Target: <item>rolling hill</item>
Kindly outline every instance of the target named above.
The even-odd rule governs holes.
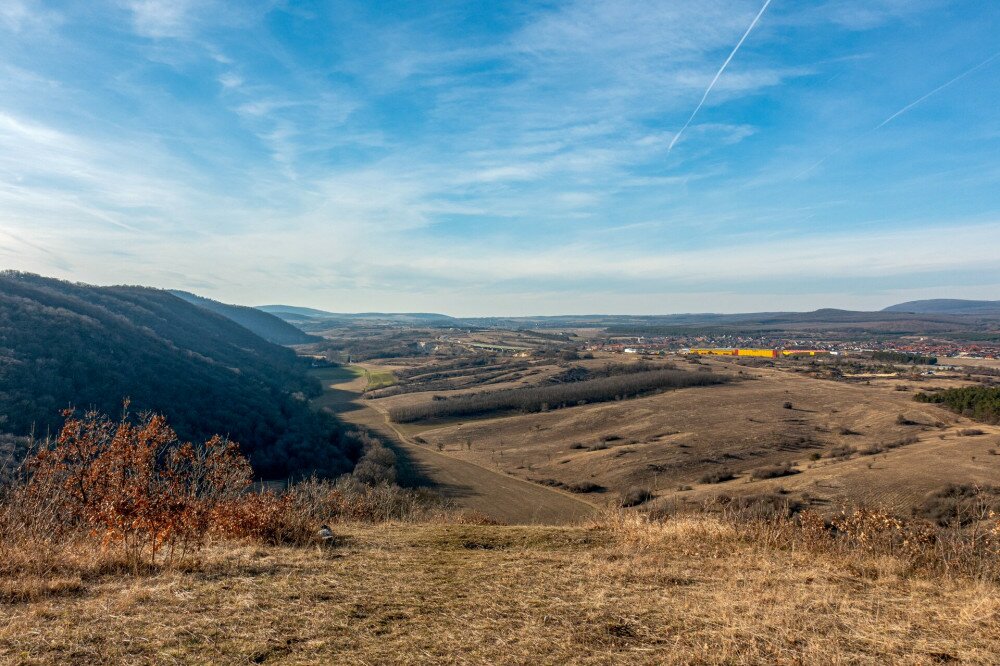
[[[297,328],[283,319],[270,313],[251,307],[227,304],[180,290],[171,290],[170,293],[188,302],[216,313],[239,324],[259,336],[270,342],[283,345],[305,344],[319,340],[314,336],[310,335]]]
[[[1000,316],[1000,301],[953,299],[931,299],[906,302],[884,308],[883,312],[917,313],[922,314],[984,315],[993,316]]]
[[[257,307],[257,309],[291,322],[315,324],[324,323],[338,324],[365,323],[373,323],[417,326],[421,325],[430,326],[454,326],[461,325],[462,320],[446,315],[435,313],[392,313],[374,312],[352,313],[336,313],[304,307],[285,305],[266,305]]]
[[[70,406],[118,414],[124,397],[130,397],[133,411],[151,410],[164,413],[182,438],[203,439],[217,433],[227,435],[239,443],[261,476],[276,477],[315,470],[330,475],[350,469],[352,456],[341,443],[336,422],[311,410],[306,399],[321,390],[316,382],[308,377],[294,352],[266,341],[237,323],[162,290],[139,287],[96,287],[14,272],[0,274],[0,429],[16,435],[53,432],[61,422],[60,411]]]

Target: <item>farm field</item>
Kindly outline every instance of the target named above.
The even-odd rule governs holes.
[[[496,359],[479,367],[449,369],[454,360],[430,360],[404,370],[401,383],[385,392],[371,391],[366,402],[385,415],[399,409],[478,393],[533,386],[550,386],[574,367],[594,372],[611,364],[645,363],[651,368],[670,367],[692,372],[709,372],[732,379],[725,385],[668,390],[656,394],[527,413],[486,414],[393,424],[403,436],[426,448],[532,482],[585,494],[589,502],[615,506],[626,492],[637,489],[652,491],[651,507],[702,503],[721,496],[781,496],[790,502],[834,509],[853,504],[877,504],[907,515],[931,493],[949,484],[991,485],[1000,479],[1000,428],[977,423],[937,406],[913,401],[915,392],[968,384],[961,374],[900,375],[886,372],[857,373],[840,380],[826,379],[829,368],[800,362],[739,365],[728,359],[701,359],[695,363],[674,355],[642,361],[620,355],[598,354],[593,358]],[[427,384],[434,390],[421,390],[421,378],[445,374],[447,381]],[[983,434],[965,436],[971,428]]]
[[[323,383],[324,394],[314,401],[315,407],[327,409],[346,422],[376,434],[394,450],[401,464],[401,473],[412,483],[431,485],[458,508],[474,511],[497,521],[512,524],[563,524],[577,521],[593,515],[597,507],[583,499],[523,480],[417,444],[399,427],[389,423],[384,413],[362,397],[369,376],[374,373],[390,373],[389,367],[367,365],[316,369],[312,374]]]

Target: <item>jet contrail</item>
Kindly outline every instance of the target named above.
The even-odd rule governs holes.
[[[982,62],[960,74],[952,79],[912,102],[890,116],[873,129],[878,129],[882,127],[919,104],[930,97],[977,70],[985,66],[1000,56],[1000,52],[997,52]]]
[[[879,124],[855,138],[843,143],[811,166],[798,174],[793,178],[797,181],[808,174],[834,155],[849,145],[858,141],[886,125],[930,97],[990,63],[1000,57],[999,51],[985,60],[958,75],[895,112]]]
[[[763,5],[745,32],[717,72],[705,91],[700,101],[685,124],[677,133],[673,138],[668,148],[668,153],[670,152],[681,136],[691,123],[705,102],[709,94],[725,69],[756,25],[772,0],[765,0]]]

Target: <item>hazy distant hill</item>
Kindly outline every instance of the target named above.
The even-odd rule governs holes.
[[[297,328],[283,319],[270,313],[256,308],[227,304],[183,291],[171,290],[170,293],[190,303],[207,309],[223,316],[241,325],[264,339],[277,344],[288,345],[315,342],[318,338],[312,336]]]
[[[264,305],[256,308],[290,322],[308,322],[313,325],[323,322],[340,323],[360,323],[364,322],[435,326],[448,325],[461,325],[461,320],[450,316],[436,313],[386,313],[376,312],[354,313],[335,313],[311,308],[285,305]]]
[[[307,318],[333,318],[343,316],[338,314],[321,310],[310,308],[286,305],[266,305],[257,307],[256,309],[284,318],[294,317]]]
[[[305,375],[302,363],[291,350],[269,343],[231,320],[185,301],[165,291],[139,287],[95,287],[11,272],[0,273],[0,430],[24,435],[34,426],[41,435],[61,423],[59,411],[70,405],[118,414],[123,397],[130,397],[134,411],[155,410],[164,413],[181,436],[202,439],[218,432],[239,442],[260,473],[271,477],[315,469],[332,474],[350,469],[334,421],[311,410],[304,398],[320,391],[318,383]]]
[[[789,328],[842,327],[849,326],[860,328],[887,326],[906,329],[910,327],[925,328],[961,328],[972,323],[961,316],[933,313],[915,315],[907,312],[875,312],[853,311],[827,308],[809,312],[769,312],[724,314],[714,313],[694,313],[663,315],[573,315],[534,317],[494,318],[469,318],[461,321],[472,326],[513,328],[522,327],[608,327],[619,329],[653,327],[714,327]]]
[[[927,299],[907,302],[887,307],[882,311],[889,312],[924,313],[978,315],[1000,315],[1000,301],[953,299]]]

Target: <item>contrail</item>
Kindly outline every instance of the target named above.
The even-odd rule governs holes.
[[[1000,56],[1000,52],[997,52],[982,62],[960,74],[952,79],[912,102],[890,116],[873,129],[878,129],[882,127],[919,104],[930,97],[968,75],[985,66]]]
[[[838,153],[849,145],[858,141],[886,125],[930,97],[976,71],[989,64],[1000,57],[999,51],[985,60],[958,75],[895,112],[879,124],[855,138],[843,143],[811,166],[798,174],[793,178],[797,181],[808,174],[834,155]]]
[[[772,0],[765,0],[763,5],[745,32],[717,72],[705,91],[701,99],[689,118],[683,126],[676,134],[671,141],[667,152],[670,152],[681,136],[691,123],[705,102],[709,94],[720,77],[741,46],[752,31]]]

